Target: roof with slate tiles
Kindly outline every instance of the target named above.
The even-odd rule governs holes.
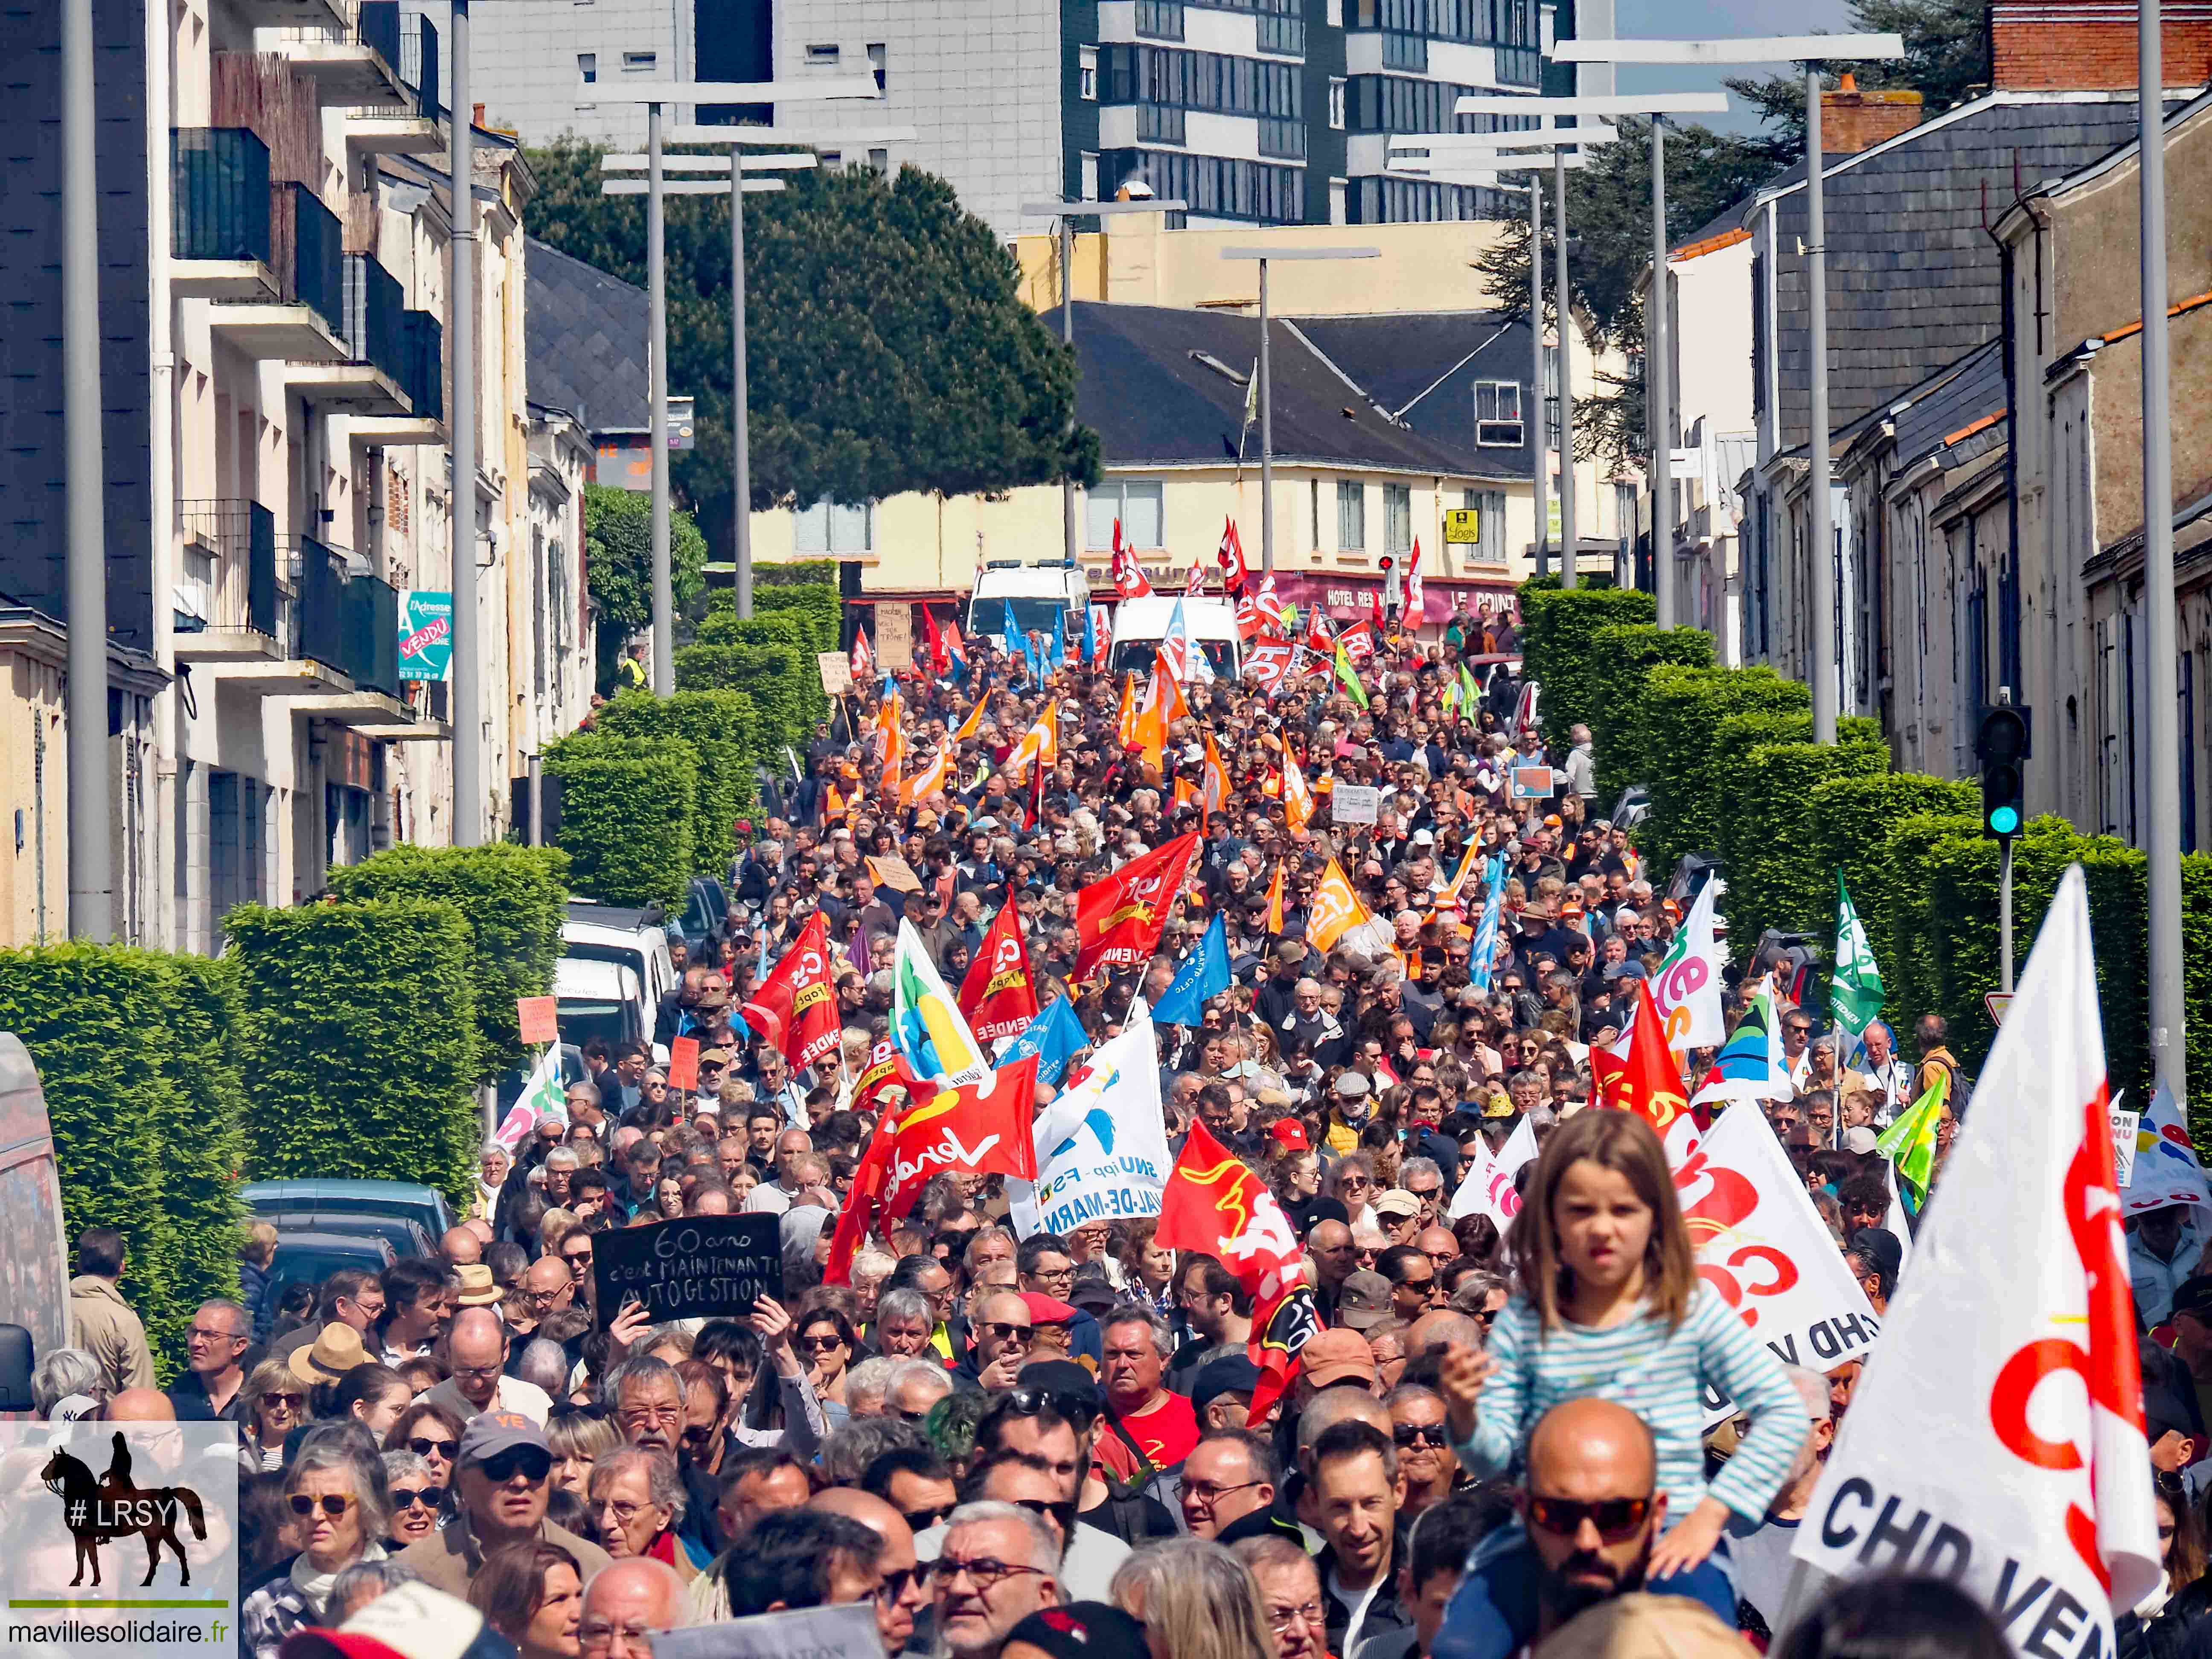
[[[532,404],[565,410],[593,433],[643,432],[648,425],[647,356],[648,308],[646,291],[532,238],[526,250],[526,333],[528,383]]]

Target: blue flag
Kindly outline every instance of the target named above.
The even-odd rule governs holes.
[[[1024,647],[1024,636],[1017,625],[1010,600],[1002,600],[1002,615],[1001,631],[1004,636],[1006,649],[1010,653]]]
[[[1064,609],[1054,609],[1049,648],[1049,663],[1055,668],[1066,665],[1067,659]]]
[[[1474,933],[1469,957],[1469,984],[1478,993],[1488,992],[1499,929],[1504,871],[1503,854],[1497,854],[1488,860],[1484,876],[1489,893]]]
[[[1151,1012],[1155,1023],[1193,1026],[1201,1025],[1203,1005],[1207,1000],[1227,990],[1231,983],[1231,967],[1225,943],[1224,916],[1217,911],[1197,946],[1179,966],[1171,983]]]
[[[1055,1086],[1061,1083],[1073,1054],[1091,1044],[1067,999],[1059,998],[1042,1010],[1008,1045],[995,1063],[1001,1067],[1010,1066],[1032,1054],[1037,1058],[1039,1079]]]

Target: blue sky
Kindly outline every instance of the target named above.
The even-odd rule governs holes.
[[[1616,33],[1622,37],[1707,38],[1844,30],[1850,24],[1844,0],[1616,0]],[[1627,66],[1617,70],[1619,89],[1625,92],[1717,89],[1726,75],[1765,73],[1759,70],[1709,70],[1686,67]],[[1751,130],[1757,125],[1754,116],[1739,108],[1724,118],[1706,118],[1709,125],[1724,129]]]

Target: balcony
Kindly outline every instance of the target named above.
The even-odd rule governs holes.
[[[341,24],[349,20],[349,9],[339,0],[230,0],[230,7],[249,27],[275,28],[311,27]]]
[[[320,685],[302,685],[290,702],[291,713],[351,726],[365,736],[386,741],[435,740],[448,734],[444,723],[423,719],[402,698],[398,667],[398,611],[397,592],[390,585],[369,574],[348,573],[345,556],[304,535],[295,540],[293,563],[299,595],[299,656],[324,678]]]
[[[350,253],[341,256],[340,337],[343,349],[338,361],[298,361],[287,366],[286,384],[325,412],[366,417],[406,416],[414,412],[402,388],[410,374],[404,337],[409,330],[401,286],[372,255]]]
[[[179,585],[175,654],[181,662],[280,660],[288,657],[295,617],[292,592],[279,574],[275,520],[269,509],[248,499],[208,499],[179,503],[184,539],[185,581]]]
[[[210,308],[210,330],[247,356],[258,360],[339,362],[348,356],[343,332],[343,246],[339,222],[307,185],[289,180],[270,185],[265,193],[268,252],[261,263],[267,274],[258,297],[246,295]],[[234,238],[251,235],[254,222],[250,202],[237,192],[228,198],[216,189],[204,224],[193,217],[194,204],[181,193],[173,246],[233,248],[245,245]],[[225,225],[224,212],[234,214],[234,222]],[[203,262],[187,262],[195,271]]]
[[[344,120],[345,140],[350,148],[362,153],[433,155],[445,150],[447,142],[441,126],[440,39],[435,25],[425,15],[400,17],[398,51],[398,78],[407,94],[402,106],[371,106],[349,108]],[[377,0],[363,5],[362,29],[384,36],[380,13],[372,21]]]
[[[349,423],[349,440],[357,447],[395,447],[413,445],[441,447],[449,441],[445,415],[441,323],[430,313],[410,309],[401,313],[395,378],[400,395],[412,413],[355,416]]]
[[[412,99],[399,71],[402,38],[398,0],[333,0],[338,21],[301,24],[277,31],[276,52],[294,70],[313,83],[319,100],[323,106],[356,109],[412,110]]]
[[[173,129],[172,169],[173,223],[171,279],[173,292],[182,297],[248,301],[274,300],[282,290],[273,266],[269,150],[256,134],[245,129]]]

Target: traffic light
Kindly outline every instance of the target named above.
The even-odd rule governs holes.
[[[1398,599],[1393,582],[1393,575],[1395,561],[1392,556],[1385,554],[1380,557],[1381,593],[1385,611],[1394,612],[1397,607]]]
[[[2003,841],[2017,836],[2023,824],[2024,795],[2022,763],[2029,754],[2030,727],[2027,710],[2006,704],[1989,708],[1983,716],[1976,740],[1976,753],[1980,761],[1984,835]]]

